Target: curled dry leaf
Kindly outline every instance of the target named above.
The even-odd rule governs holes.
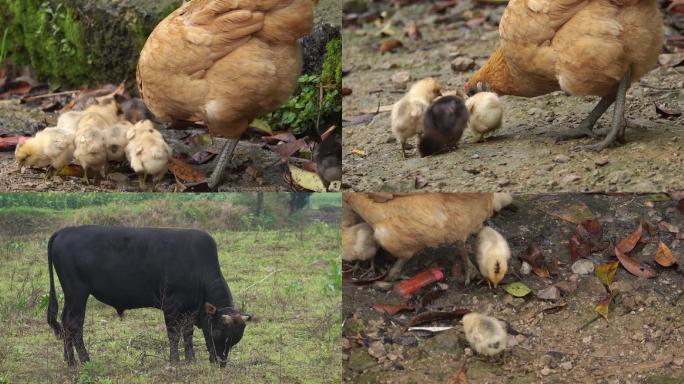
[[[393,38],[389,39],[387,39],[381,42],[379,50],[381,54],[383,54],[387,52],[390,52],[397,48],[401,47],[403,45],[400,40]]]
[[[198,169],[193,167],[182,160],[174,157],[172,157],[169,162],[169,171],[175,176],[177,180],[183,183],[190,183],[201,182],[206,181],[206,177],[203,172]]]
[[[409,37],[412,40],[419,40],[423,37],[419,30],[417,24],[414,20],[410,20],[405,30],[405,35]]]
[[[579,257],[588,257],[593,252],[604,250],[608,245],[608,243],[602,241],[603,233],[602,225],[597,219],[588,219],[586,220],[582,220],[576,227],[575,235],[570,239],[569,244],[571,255],[571,259],[575,260]]]
[[[607,320],[609,311],[609,306],[614,296],[610,295],[609,296],[605,298],[605,299],[598,303],[594,309],[595,311],[596,312]]]
[[[549,278],[550,274],[545,260],[544,256],[539,248],[534,244],[530,244],[527,249],[524,255],[519,258],[531,265],[533,271],[539,276],[545,278]]]
[[[640,223],[639,226],[629,235],[621,240],[618,244],[616,248],[622,253],[627,253],[634,249],[634,248],[641,238],[642,234],[643,228]]]
[[[640,262],[634,259],[623,252],[616,246],[614,250],[616,256],[625,269],[629,272],[636,276],[646,278],[654,278],[657,274],[655,270],[646,264]]]
[[[655,261],[660,265],[664,267],[669,267],[677,263],[677,259],[674,256],[671,250],[662,242],[660,242],[658,248],[657,252],[655,256]]]
[[[400,312],[405,311],[414,311],[413,307],[405,303],[400,304],[375,304],[371,307],[378,312],[382,313],[385,312],[392,316]]]

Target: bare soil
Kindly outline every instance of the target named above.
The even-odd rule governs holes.
[[[422,326],[451,326],[455,328],[430,336],[407,331],[405,326],[417,313],[401,312],[391,317],[371,309],[372,304],[399,304],[407,301],[396,293],[383,291],[371,285],[355,286],[348,271],[343,282],[343,300],[344,381],[359,383],[405,383],[444,382],[465,363],[469,383],[681,383],[684,378],[684,323],[683,272],[681,267],[660,268],[652,260],[659,240],[669,246],[682,265],[684,254],[678,235],[657,224],[664,221],[684,231],[684,214],[674,208],[677,202],[663,195],[542,194],[516,196],[513,209],[507,208],[493,217],[489,224],[501,232],[511,245],[512,259],[503,285],[521,280],[534,291],[525,298],[515,298],[504,291],[501,285],[494,290],[482,283],[465,287],[449,275],[452,262],[459,259],[455,246],[422,251],[405,266],[403,273],[409,277],[433,265],[446,270],[446,290],[442,296],[421,307],[424,290],[410,304],[418,306],[418,314],[427,311],[450,311],[461,308],[488,314],[508,322],[513,331],[509,331],[509,347],[499,358],[489,358],[473,354],[464,338],[459,320],[433,321]],[[633,231],[641,218],[655,226],[657,232],[648,243],[639,245],[630,255],[654,266],[658,272],[654,279],[638,278],[620,267],[611,286],[612,290],[619,293],[609,307],[608,320],[597,316],[594,307],[609,294],[593,272],[580,275],[572,272],[568,241],[575,231],[575,224],[558,217],[582,206],[602,223],[604,238],[613,244]],[[520,257],[531,243],[538,246],[550,266],[552,255],[559,260],[559,274],[545,279],[534,274],[522,275]],[[542,300],[535,295],[552,284],[561,287],[562,297],[557,300]],[[594,253],[588,258],[595,266],[616,259],[607,251]],[[395,259],[384,254],[375,260],[379,272],[388,268]]]
[[[384,111],[365,123],[346,127],[343,131],[344,189],[358,191],[372,190],[409,191],[419,188],[434,191],[509,191],[527,193],[555,191],[665,191],[684,186],[681,176],[684,163],[684,116],[665,118],[657,113],[654,104],[684,109],[684,72],[681,68],[655,69],[633,85],[627,96],[626,118],[638,125],[639,129],[627,129],[627,144],[598,153],[576,147],[590,142],[590,138],[557,143],[550,135],[577,126],[599,100],[594,97],[569,97],[560,92],[533,98],[504,96],[504,124],[485,143],[473,143],[473,138],[466,131],[459,147],[448,153],[421,159],[415,148],[402,159],[398,144],[390,132],[390,114]],[[398,100],[413,81],[429,76],[436,77],[446,89],[458,89],[486,60],[498,41],[498,26],[489,22],[472,29],[466,26],[467,20],[479,11],[493,21],[499,19],[504,7],[473,9],[472,3],[464,1],[441,16],[430,12],[430,4],[416,3],[399,8],[374,3],[373,8],[386,13],[387,18],[380,22],[349,26],[343,32],[343,53],[345,69],[348,73],[343,82],[353,93],[343,99],[343,118],[349,122]],[[475,68],[464,72],[453,72],[449,63],[458,55],[475,60]],[[404,36],[403,31],[409,20],[416,20],[423,40],[414,41]],[[388,38],[398,38],[404,46],[383,54],[379,50],[380,42]],[[411,79],[407,84],[393,82],[391,77],[401,71],[409,71]],[[609,127],[611,107],[595,128],[602,132]],[[391,21],[394,35],[381,35],[380,31]],[[417,138],[408,142],[415,147]]]

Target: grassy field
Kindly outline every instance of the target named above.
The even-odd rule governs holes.
[[[56,209],[43,202],[63,198],[57,195],[28,199],[27,206],[9,205],[7,195],[0,195],[0,278],[0,383],[129,383],[246,382],[329,383],[341,381],[341,363],[339,350],[341,286],[339,258],[339,195],[313,196],[310,207],[288,218],[286,200],[279,196],[265,196],[263,218],[251,216],[250,196],[233,195],[229,198],[206,200],[193,195],[185,199],[180,195],[157,197],[135,201],[138,197],[110,194],[109,199],[76,209]],[[161,311],[154,309],[131,310],[119,319],[114,309],[90,298],[86,313],[84,337],[92,362],[70,370],[62,359],[62,342],[53,335],[45,320],[48,288],[46,244],[53,231],[64,226],[88,223],[119,224],[133,226],[191,227],[206,230],[217,240],[222,271],[232,291],[238,306],[259,318],[258,322],[249,324],[242,340],[231,353],[228,365],[224,370],[210,364],[200,329],[195,328],[196,363],[172,365],[168,362],[168,343]],[[58,286],[60,314],[64,300]]]

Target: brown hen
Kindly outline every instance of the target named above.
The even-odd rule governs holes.
[[[240,137],[254,118],[269,112],[286,102],[295,89],[302,64],[302,52],[297,40],[312,30],[315,2],[310,0],[194,0],[183,5],[163,20],[149,36],[141,53],[137,69],[138,88],[145,103],[155,116],[163,121],[204,121],[210,132],[229,139],[219,155],[216,167],[208,181],[210,188],[217,187]]]
[[[465,276],[466,284],[478,273],[468,256],[464,245],[470,235],[480,230],[482,223],[494,213],[513,201],[509,193],[427,193],[405,194],[371,193],[344,193],[343,202],[373,228],[375,238],[379,245],[398,259],[387,275],[387,280],[393,280],[398,277],[404,264],[422,249],[455,243],[461,245],[461,255],[466,271]]]
[[[654,67],[663,42],[662,18],[655,0],[510,0],[499,25],[500,44],[484,66],[466,83],[466,90],[475,89],[479,83],[487,83],[495,93],[531,97],[559,90],[578,96],[585,95],[602,96],[601,100],[575,131],[560,135],[564,138],[574,138],[586,136],[597,137],[592,129],[596,122],[611,104],[615,103],[612,126],[604,140],[586,148],[600,150],[613,144],[616,139],[623,143],[626,123],[624,119],[625,95],[631,83],[637,80]]]

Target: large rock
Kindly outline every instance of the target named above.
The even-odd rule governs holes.
[[[138,55],[148,35],[157,23],[181,4],[180,0],[0,0],[0,36],[7,31],[6,51],[11,59],[20,64],[32,64],[41,79],[49,82],[53,88],[60,86],[71,87],[104,82],[114,82],[126,80],[133,84]]]

